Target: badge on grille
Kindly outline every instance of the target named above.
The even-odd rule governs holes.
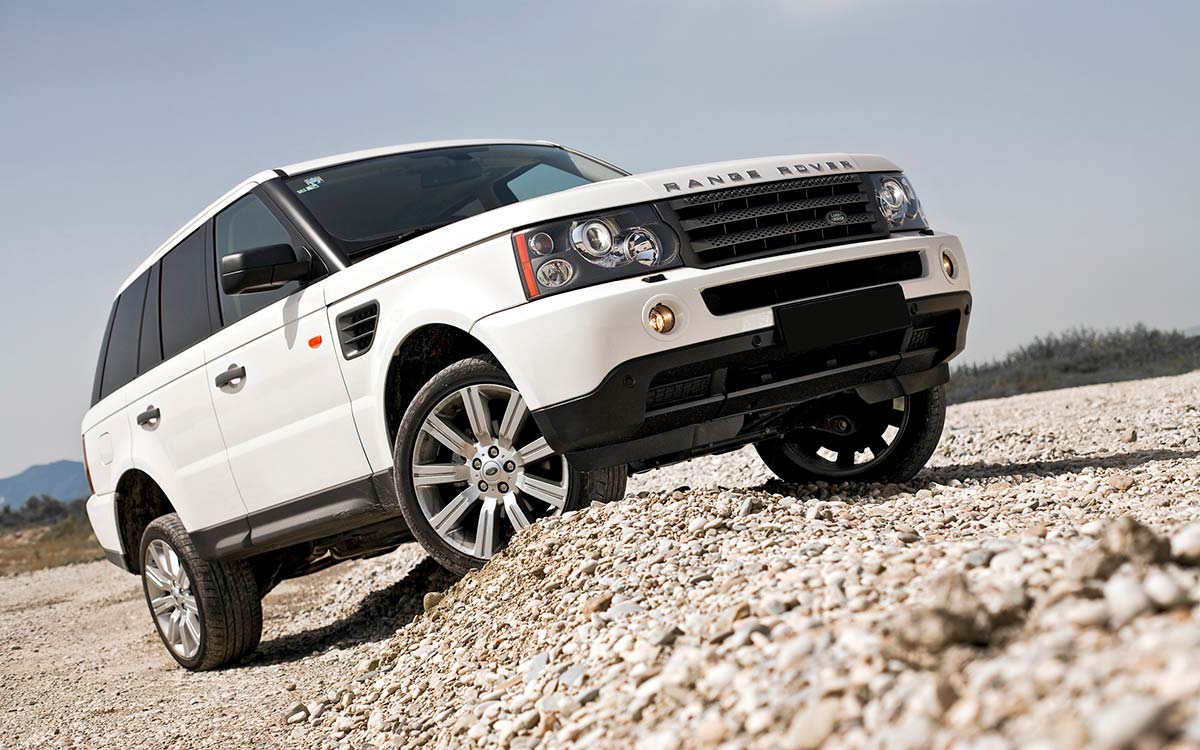
[[[847,216],[843,211],[835,210],[827,213],[825,217],[826,221],[832,224],[845,224],[848,220]]]

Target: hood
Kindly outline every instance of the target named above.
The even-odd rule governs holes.
[[[647,172],[578,187],[513,204],[477,215],[413,239],[366,259],[331,277],[326,285],[327,303],[332,303],[409,269],[494,237],[525,227],[575,215],[672,198],[697,192],[805,177],[861,172],[900,171],[897,165],[881,156],[861,154],[827,153],[764,157],[712,163]]]

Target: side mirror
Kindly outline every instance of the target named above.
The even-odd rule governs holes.
[[[253,248],[224,256],[220,263],[221,283],[224,293],[230,295],[260,292],[278,289],[290,281],[302,280],[310,275],[311,260],[307,257],[298,260],[296,251],[288,244],[275,244]]]

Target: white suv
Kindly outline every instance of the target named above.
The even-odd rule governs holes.
[[[187,669],[209,669],[250,654],[261,636],[261,597],[281,580],[390,550],[415,537],[439,563],[458,573],[482,564],[537,519],[623,496],[626,474],[751,443],[783,481],[905,481],[926,464],[942,430],[947,362],[963,348],[971,302],[966,262],[957,237],[930,231],[912,187],[896,165],[878,156],[834,154],[753,159],[633,175],[594,158],[547,142],[463,141],[402,146],[321,159],[257,174],[213,203],[159,248],[123,285],[112,308],[82,433],[92,490],[90,520],[110,560],[141,577],[155,625],[173,657]]]

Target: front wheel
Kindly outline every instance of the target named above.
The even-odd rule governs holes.
[[[464,359],[443,369],[419,390],[409,405],[399,427],[394,452],[396,484],[402,512],[415,537],[437,562],[458,575],[479,567],[504,548],[516,533],[537,520],[579,508],[592,501],[609,502],[623,497],[627,474],[624,466],[592,471],[576,470],[547,444],[523,399],[505,371],[491,358]]]
[[[755,446],[764,463],[783,481],[803,484],[814,481],[905,482],[911,480],[926,464],[936,448],[944,426],[945,404],[942,386],[870,405],[853,393],[839,395],[806,409],[803,426],[789,431],[781,437],[759,442]]]

